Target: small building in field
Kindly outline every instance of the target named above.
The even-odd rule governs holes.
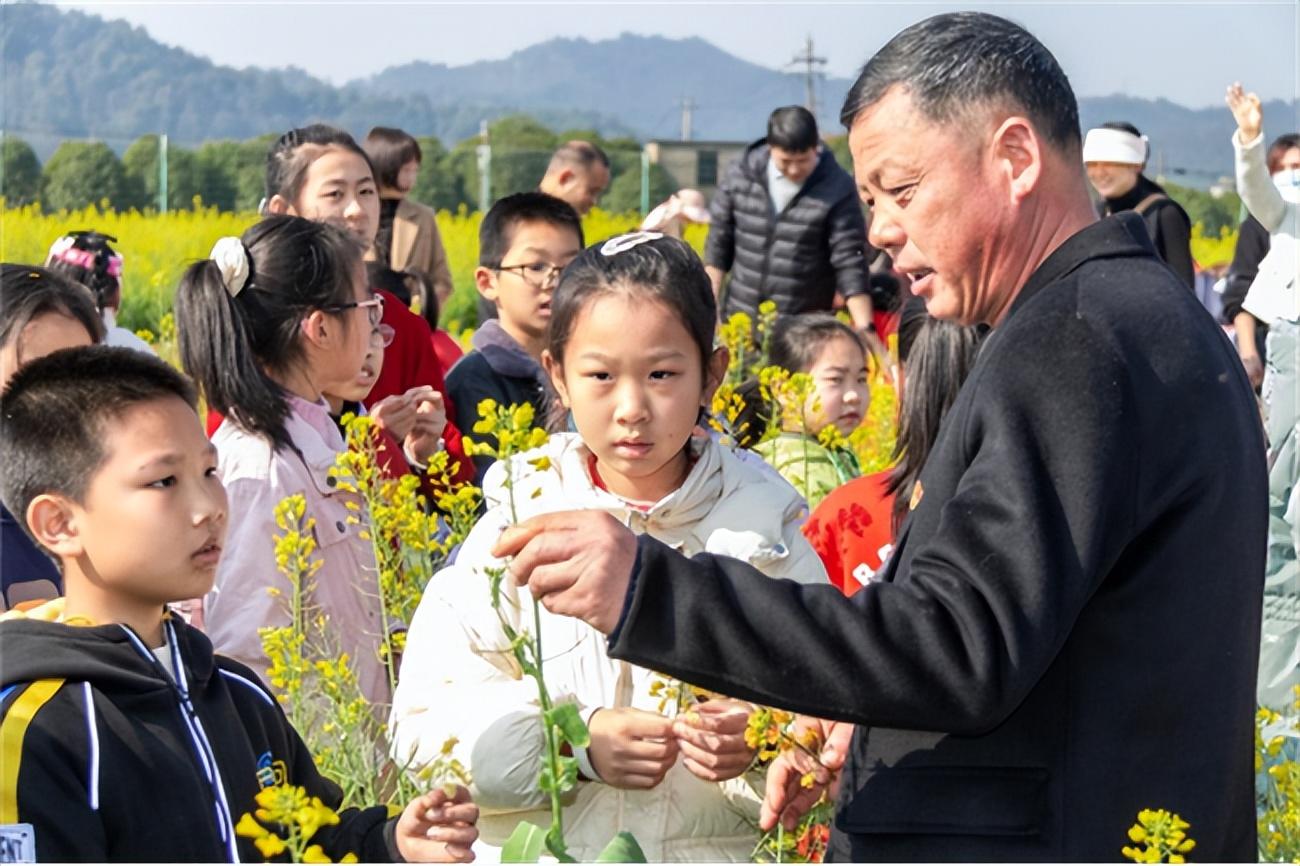
[[[743,154],[750,142],[724,141],[697,141],[651,140],[644,145],[644,150],[650,163],[659,165],[672,179],[676,189],[691,188],[698,189],[707,197],[711,198],[720,180],[732,162]]]

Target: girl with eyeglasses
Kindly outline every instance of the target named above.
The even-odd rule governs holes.
[[[300,216],[313,221],[333,223],[347,230],[367,251],[373,247],[380,222],[380,208],[375,171],[365,151],[347,132],[324,124],[316,124],[286,131],[271,147],[267,156],[265,213]],[[445,421],[455,410],[446,399],[445,369],[437,358],[435,334],[426,322],[396,296],[371,282],[376,295],[383,298],[382,323],[393,331],[381,367],[376,367],[375,379],[363,403],[378,424],[396,441],[405,445],[403,454],[394,455],[420,467],[430,455],[429,450],[409,447],[411,437],[428,442],[430,428],[437,426],[436,449],[445,449],[457,470],[453,479],[466,482],[473,478],[473,466],[465,454],[458,427]]]
[[[347,518],[361,504],[355,495],[337,489],[329,471],[345,443],[331,416],[325,395],[354,389],[375,357],[384,303],[368,288],[360,243],[342,228],[293,216],[270,216],[248,230],[241,238],[222,238],[209,259],[190,266],[177,289],[175,308],[182,366],[198,385],[206,402],[225,418],[211,438],[219,453],[219,473],[229,495],[229,530],[214,586],[192,617],[207,633],[217,651],[248,665],[264,677],[268,668],[258,629],[288,624],[287,581],[277,570],[274,536],[281,533],[274,518],[278,504],[289,495],[303,495],[322,564],[314,579],[313,603],[328,617],[338,650],[353,658],[362,690],[371,702],[389,702],[388,676],[377,652],[382,638],[376,565],[371,544]]]

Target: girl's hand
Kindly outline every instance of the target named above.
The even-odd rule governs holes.
[[[760,830],[769,831],[780,821],[787,831],[794,831],[802,817],[818,803],[824,791],[834,798],[838,790],[839,772],[846,760],[854,729],[853,724],[820,720],[800,715],[797,726],[799,732],[811,728],[818,731],[823,746],[818,759],[814,760],[801,749],[791,749],[778,756],[768,769],[765,797],[760,812]],[[805,787],[803,780],[808,773],[813,774],[813,784]]]
[[[477,822],[479,811],[464,787],[458,786],[450,797],[440,788],[426,794],[409,803],[397,823],[395,838],[399,852],[407,862],[451,863],[470,863],[476,858],[470,847],[478,837]]]
[[[1260,99],[1256,93],[1246,93],[1238,81],[1227,88],[1226,101],[1237,123],[1239,144],[1245,145],[1256,139],[1262,132],[1262,111]]]
[[[657,714],[631,708],[599,709],[589,720],[591,741],[588,751],[592,766],[602,781],[612,787],[630,789],[651,789],[658,785],[675,762],[678,755],[678,740],[673,736],[673,721]]]
[[[369,408],[369,413],[378,425],[399,441],[404,440],[412,431],[416,418],[416,406],[409,398],[408,394],[390,395]]]
[[[742,775],[752,762],[756,751],[746,744],[744,735],[752,707],[741,702],[723,699],[714,699],[701,704],[692,712],[676,718],[673,724],[673,733],[677,738],[684,765],[692,773],[705,781],[720,782]]]
[[[426,388],[427,394],[420,395],[415,406],[415,419],[412,431],[404,438],[407,451],[421,463],[426,465],[441,446],[441,440],[447,424],[447,418],[443,396],[430,388]]]

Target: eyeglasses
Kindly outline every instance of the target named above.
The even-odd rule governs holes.
[[[565,267],[550,264],[545,262],[533,262],[533,263],[496,267],[496,271],[518,271],[521,278],[533,288],[543,288],[550,283],[557,280]]]
[[[372,328],[378,327],[382,319],[384,298],[380,295],[376,295],[365,301],[358,301],[333,305],[321,309],[333,312],[340,312],[354,308],[364,308],[368,315],[369,323]]]
[[[378,347],[387,348],[391,345],[395,337],[395,331],[391,326],[384,324],[379,324],[373,328],[371,336],[371,344]]]

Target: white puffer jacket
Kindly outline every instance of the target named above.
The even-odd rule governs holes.
[[[480,849],[502,844],[520,820],[549,826],[549,806],[537,785],[543,747],[537,691],[531,679],[521,677],[490,601],[486,568],[504,566],[488,552],[510,519],[505,467],[498,462],[488,473],[484,493],[491,507],[466,540],[455,565],[440,572],[429,585],[411,625],[392,712],[396,757],[416,772],[434,758],[448,736],[461,740],[456,753],[474,775],[473,795],[482,810]],[[744,558],[771,576],[814,582],[827,581],[821,562],[799,532],[804,506],[792,487],[735,458],[727,448],[705,439],[691,440],[697,460],[682,487],[643,513],[630,508],[623,500],[594,486],[588,470],[589,452],[575,434],[559,434],[539,450],[513,458],[513,488],[519,521],[546,512],[581,508],[606,510],[624,523],[690,555],[707,552]],[[619,830],[631,831],[651,861],[746,861],[757,839],[756,822],[760,797],[743,778],[714,784],[695,777],[679,762],[655,790],[619,790],[598,782],[582,782],[565,811],[565,833],[571,855],[590,862]],[[541,609],[541,625],[546,681],[554,699],[576,701],[584,719],[600,708],[632,707],[657,713],[659,700],[649,693],[655,673],[607,657],[605,636],[579,620],[552,615]],[[507,579],[502,582],[503,604],[513,627],[533,631],[532,597]],[[547,456],[551,467],[541,472],[528,462]]]

